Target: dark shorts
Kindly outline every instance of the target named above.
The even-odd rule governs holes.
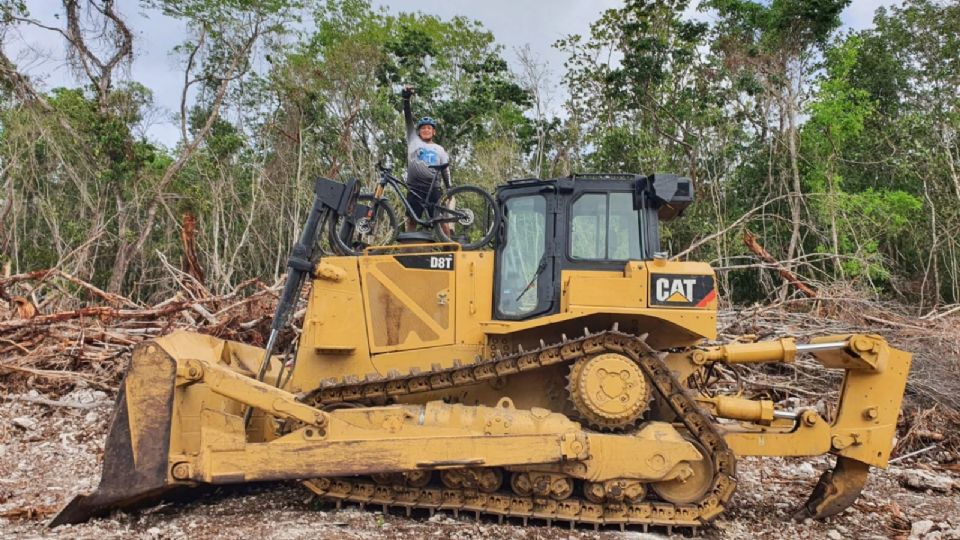
[[[408,190],[406,198],[416,216],[422,217],[428,204],[436,205],[440,197],[440,190],[438,186],[431,187],[429,183],[411,182],[408,185]]]

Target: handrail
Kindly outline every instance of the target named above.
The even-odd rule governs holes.
[[[398,253],[437,252],[456,251],[461,251],[462,246],[458,243],[454,242],[439,242],[435,243],[403,244],[384,246],[371,246],[364,249],[364,255],[380,255]]]

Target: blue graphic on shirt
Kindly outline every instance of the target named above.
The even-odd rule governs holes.
[[[430,166],[436,165],[440,165],[439,160],[439,156],[437,152],[431,149],[425,148],[421,148],[418,152],[418,159]]]

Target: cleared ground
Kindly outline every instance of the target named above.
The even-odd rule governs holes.
[[[57,399],[71,407],[38,404],[44,397],[35,393],[7,396],[0,404],[0,517],[0,537],[105,539],[118,538],[239,538],[292,539],[487,538],[504,540],[587,538],[614,539],[664,538],[665,531],[642,533],[538,526],[500,525],[492,520],[475,521],[444,514],[407,518],[399,513],[388,514],[351,507],[339,511],[319,501],[296,484],[270,484],[230,490],[206,491],[193,501],[162,504],[134,514],[119,513],[81,525],[49,529],[44,526],[49,517],[76,493],[91,491],[99,479],[99,459],[113,404],[109,396],[99,391],[79,389]],[[960,477],[956,463],[937,463],[953,457],[934,451],[922,455],[926,462],[905,462],[872,474],[864,494],[853,507],[837,517],[821,522],[790,520],[793,511],[805,500],[821,472],[828,467],[828,459],[743,459],[738,464],[740,484],[731,509],[711,527],[701,530],[704,538],[907,538],[913,529],[924,539],[960,539]]]

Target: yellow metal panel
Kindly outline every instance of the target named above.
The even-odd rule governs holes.
[[[315,389],[322,380],[330,378],[339,379],[350,375],[374,373],[375,369],[371,363],[366,329],[367,323],[362,305],[361,284],[358,271],[357,257],[331,257],[323,259],[326,265],[337,267],[343,271],[343,277],[336,281],[318,279],[313,281],[306,313],[304,319],[304,329],[297,355],[297,366],[289,386],[290,391],[297,392]]]
[[[880,363],[886,356],[880,354],[884,346],[883,340],[880,336],[864,335],[831,335],[815,337],[809,341],[813,344],[849,341],[848,347],[852,350],[842,349],[819,351],[814,353],[819,362],[826,367],[837,369],[855,369],[871,371],[882,370],[886,367]]]
[[[832,427],[833,435],[831,442],[834,453],[879,467],[886,467],[893,446],[892,442],[896,434],[896,425],[912,358],[910,354],[891,347],[879,338],[875,338],[876,352],[880,357],[878,372],[861,369],[848,369],[845,374],[837,416]]]
[[[669,322],[686,329],[692,333],[710,340],[716,339],[716,310],[687,310],[655,308],[650,308],[644,311],[644,315],[657,318]]]
[[[630,320],[642,322],[641,331],[664,334],[663,338],[671,337],[666,334],[678,334],[677,329],[682,329],[685,342],[692,343],[701,338],[716,339],[716,312],[707,310],[691,310],[648,308],[575,307],[568,312],[545,316],[523,321],[487,321],[480,324],[487,335],[508,335],[517,332],[537,328],[545,328],[551,325],[595,315],[609,315],[612,320]],[[669,327],[662,322],[673,323]]]
[[[394,260],[386,260],[373,265],[374,270],[370,274],[381,274],[393,284],[402,284],[401,292],[410,302],[410,310],[422,309],[421,315],[427,324],[434,322],[431,326],[440,331],[449,329],[453,322],[449,306],[456,300],[452,295],[452,273],[447,271],[412,269],[405,268]]]
[[[339,410],[321,414],[325,420],[322,426],[302,428],[268,443],[243,443],[241,417],[210,412],[204,415],[200,450],[196,457],[184,456],[192,479],[213,483],[375,473],[437,468],[466,463],[489,466],[547,465],[581,460],[584,466],[569,471],[577,477],[600,481],[623,477],[650,480],[672,479],[680,463],[701,461],[701,454],[668,423],[651,422],[633,436],[588,433],[565,416],[542,409],[517,410],[509,399],[504,399],[495,407],[475,407],[434,401],[422,406],[397,406]],[[279,397],[285,392],[274,389],[270,393],[285,401],[293,400],[295,396]],[[216,386],[230,381],[222,379],[211,383]]]
[[[563,285],[563,293],[562,305],[569,311],[581,310],[591,307],[609,307],[632,310],[646,308],[646,279],[639,275],[626,277],[623,272],[573,271],[564,271],[561,277]]]
[[[457,281],[456,288],[457,292],[456,303],[456,343],[482,345],[485,340],[485,332],[481,324],[492,319],[494,267],[494,254],[490,251],[470,251],[456,253],[457,268],[456,277]]]
[[[430,314],[420,309],[420,305],[392,282],[383,278],[382,274],[372,272],[365,275],[365,300],[364,304],[370,323],[367,328],[370,338],[372,352],[417,348],[433,345],[441,341],[440,336],[446,329],[436,323]]]
[[[709,264],[701,262],[691,262],[671,261],[659,259],[644,263],[644,279],[645,283],[650,277],[657,277],[657,275],[680,276],[709,276],[714,278],[712,290],[702,298],[690,298],[690,302],[697,302],[696,306],[692,305],[664,306],[669,309],[679,309],[687,311],[704,310],[715,311],[717,307],[717,296],[714,271]],[[650,299],[660,291],[652,289],[648,291]],[[653,306],[658,304],[651,299],[648,304]],[[631,272],[632,267],[628,266],[626,271]]]
[[[507,333],[569,319],[594,315],[611,314],[614,320],[629,320],[631,315],[663,320],[687,331],[691,335],[711,339],[716,338],[716,314],[717,304],[715,298],[709,300],[700,308],[648,307],[650,272],[681,275],[713,275],[713,271],[707,264],[694,262],[655,261],[651,262],[631,261],[624,264],[624,271],[563,271],[562,276],[561,314],[529,321],[524,326],[508,325],[488,325],[488,333]],[[651,333],[677,333],[669,328],[656,328],[644,323]]]
[[[809,414],[810,424],[800,424],[796,429],[788,431],[771,428],[751,428],[747,425],[725,425],[721,427],[725,439],[730,448],[739,456],[811,456],[823,454],[830,449],[830,426],[815,414]]]
[[[369,322],[367,329],[372,353],[386,352],[452,344],[454,336],[454,311],[451,306],[455,300],[454,270],[404,267],[393,255],[379,256],[368,256],[360,258],[361,278],[364,290],[363,307]],[[440,257],[434,253],[421,256],[427,259]],[[420,255],[405,255],[410,258]]]

